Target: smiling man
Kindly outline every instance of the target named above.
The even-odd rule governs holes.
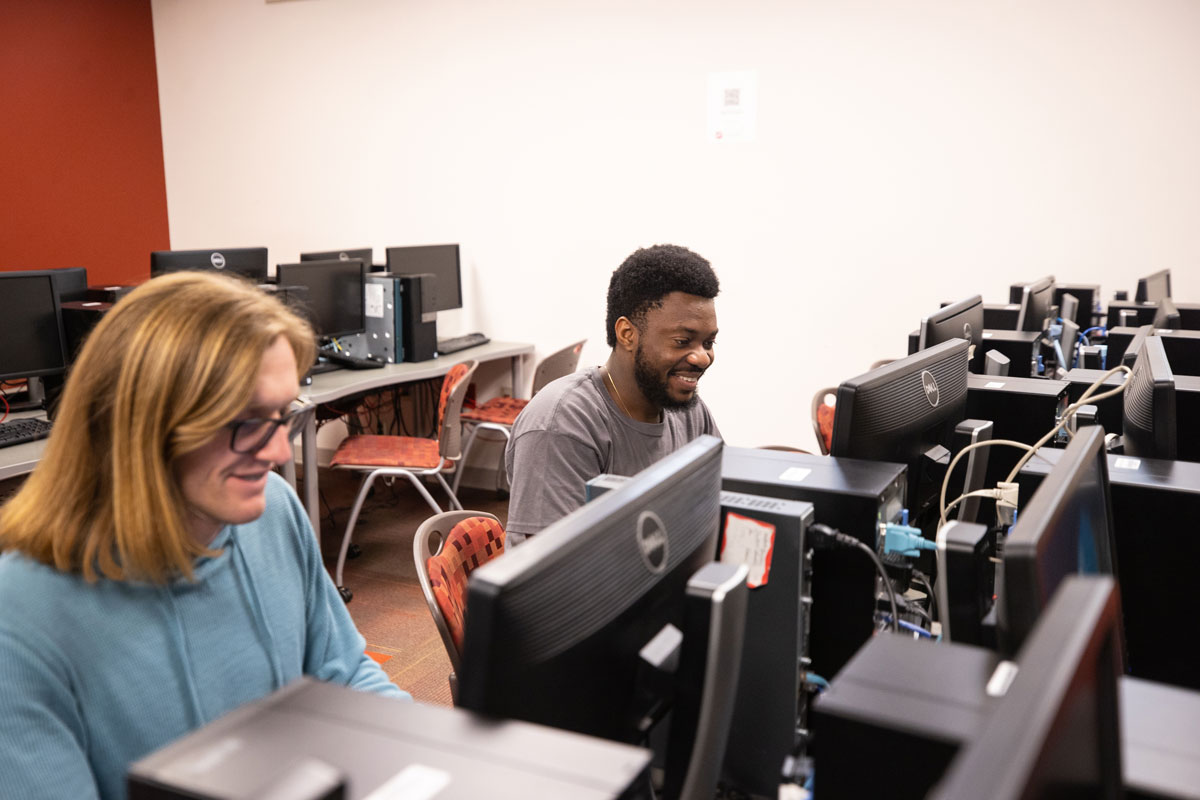
[[[548,384],[533,398],[517,420],[505,456],[512,487],[507,524],[510,545],[538,532],[583,504],[584,483],[602,473],[631,476],[702,434],[720,435],[714,419],[697,392],[698,382],[713,362],[717,325],[714,301],[720,284],[708,261],[688,249],[673,245],[659,245],[635,251],[613,274],[608,289],[607,340],[612,351],[605,365],[577,372]]]
[[[244,703],[261,698],[303,674],[381,694],[406,697],[371,659],[324,567],[304,509],[274,467],[292,457],[289,441],[300,419],[295,402],[301,366],[311,365],[315,344],[311,328],[268,295],[226,276],[183,272],[150,280],[116,304],[91,334],[71,372],[43,459],[16,496],[0,512],[0,682],[0,795],[24,798],[125,798],[125,771],[131,762]]]

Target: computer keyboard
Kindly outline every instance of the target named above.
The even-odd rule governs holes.
[[[0,447],[13,446],[45,438],[49,436],[52,425],[48,420],[37,418],[18,419],[0,423]]]
[[[440,355],[445,355],[488,343],[491,338],[480,332],[473,332],[460,336],[437,340],[437,350]]]
[[[323,359],[339,367],[353,370],[381,368],[385,366],[386,362],[373,358],[364,358],[351,356],[345,353],[333,351],[322,351],[319,355]]]

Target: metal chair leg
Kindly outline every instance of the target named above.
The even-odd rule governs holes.
[[[410,472],[396,472],[397,476],[401,474],[408,478],[408,479],[434,511],[437,514],[443,513],[440,507],[418,477],[414,474]],[[438,479],[445,485],[444,479],[442,479],[440,474],[437,474]]]
[[[351,511],[340,548],[335,575],[335,583],[345,602],[349,602],[352,597],[352,593],[344,587],[343,580],[344,566],[349,548],[352,532],[368,493],[375,479],[381,473],[378,471],[372,471],[365,476]]]
[[[461,453],[456,466],[456,471],[453,484],[453,492],[456,494],[458,490],[468,454],[472,447],[479,430],[479,425],[471,424],[470,429],[464,442],[461,449]]]

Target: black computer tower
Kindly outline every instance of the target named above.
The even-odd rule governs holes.
[[[411,276],[399,276],[401,315],[401,340],[404,361],[409,362],[427,361],[437,356],[436,312],[434,308],[435,275],[425,273]]]
[[[1053,429],[1068,403],[1068,385],[1064,380],[969,375],[966,418],[993,421],[992,438],[1013,440],[1032,445]],[[989,454],[985,487],[994,487],[998,481],[1003,481],[1023,454],[1020,450],[1010,447],[991,447]]]
[[[61,308],[68,362],[72,363],[78,355],[85,339],[107,311],[112,307],[112,303],[96,301],[66,301],[61,304]]]
[[[875,548],[878,523],[898,518],[905,499],[906,465],[847,458],[833,458],[792,452],[725,446],[723,453],[722,490],[813,503],[815,522],[829,525]],[[874,630],[876,570],[869,556],[855,549],[816,550],[813,555],[809,645],[813,673],[831,680]]]

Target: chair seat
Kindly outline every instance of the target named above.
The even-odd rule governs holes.
[[[354,467],[398,467],[414,469],[434,469],[442,463],[437,440],[414,437],[383,435],[356,435],[345,438],[337,449],[331,461],[331,466]]]
[[[472,409],[464,409],[461,413],[461,419],[474,422],[486,422],[507,425],[512,425],[518,416],[528,403],[528,399],[522,399],[504,396],[492,398],[482,405]]]

